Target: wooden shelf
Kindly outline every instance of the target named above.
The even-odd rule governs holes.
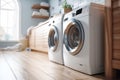
[[[39,18],[48,19],[49,17],[50,16],[46,16],[36,15],[32,15],[32,18]]]
[[[32,9],[42,9],[40,8],[47,9],[48,11],[49,7],[50,6],[42,6],[39,4],[34,4],[32,7]]]
[[[42,6],[39,4],[33,4],[32,9],[41,9],[42,8],[48,10],[49,8],[49,6]],[[32,15],[32,18],[39,18],[48,19],[50,17],[48,16],[36,15]]]

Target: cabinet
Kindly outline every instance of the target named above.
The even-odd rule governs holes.
[[[48,52],[48,33],[49,31],[48,22],[45,22],[35,28],[31,30],[31,35],[28,36],[30,36],[29,41],[29,47],[33,50],[41,51],[44,52]]]
[[[106,22],[105,35],[105,39],[106,43],[105,41],[106,50],[105,59],[106,63],[105,65],[106,71],[105,69],[106,75],[106,80],[118,80],[116,75],[117,75],[116,71],[119,70],[120,70],[120,0],[106,0]]]
[[[38,9],[38,10],[42,8],[48,10],[49,10],[49,6],[42,6],[39,4],[33,4],[32,9]],[[37,15],[32,15],[32,18],[39,18],[48,19],[49,17],[49,16]]]
[[[48,41],[48,31],[49,31],[48,27],[49,29],[48,24],[44,24],[43,26],[37,28],[36,31],[35,35],[36,39],[35,40],[36,50],[43,51],[47,52],[48,50],[48,43],[47,45]]]

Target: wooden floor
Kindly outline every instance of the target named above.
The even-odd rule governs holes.
[[[1,51],[0,54],[0,80],[104,80],[104,76],[100,75],[97,75],[91,76],[75,71],[69,68],[62,65],[57,64],[49,61],[48,58],[47,54],[38,52],[19,52]]]

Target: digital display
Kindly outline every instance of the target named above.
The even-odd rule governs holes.
[[[81,12],[82,14],[82,8],[76,11],[76,15],[80,14]]]

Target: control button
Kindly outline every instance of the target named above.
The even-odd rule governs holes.
[[[51,24],[47,25],[50,26],[51,26]]]
[[[72,13],[72,17],[74,17],[76,14],[77,13]]]
[[[68,17],[63,20],[65,21],[69,20],[68,19]]]
[[[52,22],[55,23],[55,21]]]

